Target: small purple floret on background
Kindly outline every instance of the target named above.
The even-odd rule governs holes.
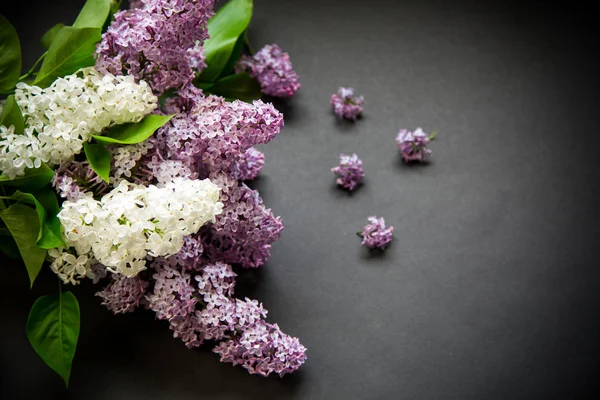
[[[360,184],[364,178],[365,174],[363,169],[362,162],[356,154],[348,155],[342,153],[340,156],[340,164],[336,167],[332,168],[332,172],[338,177],[336,181],[338,185],[339,185],[350,191],[355,190]]]
[[[249,56],[245,55],[240,58],[235,68],[235,73],[247,72],[260,83],[262,93],[270,96],[283,98],[293,96],[296,91],[300,88],[299,76],[293,69],[289,54],[285,52],[276,44],[266,45],[253,56]]]
[[[336,116],[340,118],[344,118],[350,120],[355,120],[362,114],[364,101],[363,96],[356,96],[353,88],[348,88],[340,87],[337,93],[331,96],[330,103]]]
[[[359,234],[362,238],[361,245],[373,249],[377,248],[381,249],[385,249],[392,239],[393,226],[386,227],[384,218],[378,218],[375,216],[368,217],[369,224],[365,225]]]
[[[401,156],[404,162],[408,163],[411,162],[423,162],[427,156],[433,153],[427,147],[435,135],[427,135],[421,128],[417,128],[414,132],[404,129],[400,130],[396,138],[397,145],[401,152]]]

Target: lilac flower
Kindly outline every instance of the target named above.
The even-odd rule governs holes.
[[[213,13],[214,0],[143,0],[132,9],[115,13],[115,20],[104,34],[96,50],[96,68],[102,72],[110,72],[116,75],[132,75],[137,79],[142,79],[148,82],[156,94],[162,94],[166,89],[177,88],[190,83],[194,77],[194,68],[200,69],[205,65],[198,44],[208,38],[207,21]]]
[[[273,139],[283,126],[283,116],[270,104],[266,104],[259,100],[249,104],[241,101],[227,102],[222,98],[214,96],[202,97],[194,96],[192,91],[192,96],[169,104],[170,111],[180,111],[168,124],[159,129],[152,140],[165,159],[181,160],[191,171],[199,173],[201,177],[206,177],[210,172],[231,171],[237,162],[248,149],[257,144],[265,143]]]
[[[340,156],[340,164],[331,170],[338,177],[336,181],[339,185],[350,191],[355,190],[360,184],[365,176],[361,161],[355,153],[351,156],[342,153]]]
[[[362,237],[361,245],[362,245],[372,249],[377,248],[382,249],[386,248],[389,243],[392,239],[393,226],[386,228],[384,218],[378,218],[374,216],[368,217],[369,224],[364,226],[362,232],[357,234]]]
[[[298,369],[306,360],[305,348],[297,339],[283,333],[276,324],[270,324],[260,321],[245,328],[240,334],[229,340],[222,342],[212,350],[219,355],[221,362],[228,362],[234,365],[240,365],[250,373],[265,376],[274,373],[282,376]]]
[[[340,118],[345,118],[351,120],[355,120],[362,114],[364,101],[363,96],[355,96],[353,88],[348,88],[340,87],[337,93],[331,96],[330,103],[336,116]]]
[[[278,45],[274,44],[265,46],[252,57],[248,56],[242,56],[235,68],[236,73],[247,72],[259,81],[263,93],[270,96],[277,97],[291,97],[300,87],[299,77],[293,69],[288,53],[283,52]]]
[[[189,314],[185,316],[180,315],[173,318],[169,321],[169,326],[173,333],[173,337],[181,339],[188,348],[198,347],[203,344],[203,343],[206,338],[204,329],[198,317],[194,314]]]
[[[256,178],[264,165],[264,154],[258,150],[251,146],[245,153],[241,155],[237,163],[237,178],[240,180],[251,180]]]
[[[103,299],[102,304],[112,311],[116,314],[121,313],[132,312],[135,308],[144,303],[144,297],[145,291],[149,284],[148,282],[143,280],[138,276],[130,278],[120,274],[111,274],[111,282],[102,290],[95,294]]]
[[[413,133],[405,129],[400,130],[396,138],[397,145],[401,152],[401,156],[404,162],[408,163],[412,161],[418,162],[422,161],[433,152],[427,147],[435,135],[433,134],[428,136],[421,128],[417,128]]]
[[[52,180],[52,184],[59,196],[70,201],[76,201],[81,197],[90,192],[96,196],[100,196],[108,192],[108,184],[94,172],[87,161],[73,161],[60,164],[56,170]]]
[[[182,273],[173,268],[162,258],[155,258],[152,265],[156,272],[151,276],[154,280],[154,285],[153,292],[145,297],[148,303],[149,308],[156,312],[157,318],[161,319],[170,320],[178,316],[184,317],[189,314],[194,312],[197,301],[193,296],[194,289],[190,282],[190,276],[186,273]]]
[[[257,267],[263,264],[269,257],[271,244],[279,238],[283,227],[280,218],[274,216],[270,209],[265,207],[257,191],[250,189],[246,185],[236,186],[222,186],[218,180],[214,179],[214,174],[210,179],[222,188],[220,201],[224,203],[223,211],[216,219],[215,223],[206,225],[198,232],[204,247],[204,257],[211,262],[222,261],[228,263],[240,264],[244,267]]]

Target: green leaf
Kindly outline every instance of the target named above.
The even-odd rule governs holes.
[[[25,175],[11,179],[4,175],[0,175],[0,185],[5,185],[29,191],[39,189],[51,182],[54,174],[53,170],[43,163],[40,168],[28,169],[25,170]]]
[[[0,13],[0,90],[10,90],[15,86],[20,76],[22,65],[21,50],[20,43],[17,32],[10,22]]]
[[[62,237],[60,221],[57,216],[60,210],[55,192],[50,188],[44,188],[40,190],[32,193],[35,198],[44,208],[46,212],[46,216],[42,230],[41,238],[38,239],[37,244],[39,248],[50,249],[60,247],[68,247],[65,243]]]
[[[35,85],[43,87],[49,86],[56,78],[65,76],[73,73],[81,68],[91,66],[95,64],[94,55],[96,44],[101,38],[101,28],[78,28],[66,26],[58,32],[49,49],[38,74],[33,83]]]
[[[46,364],[62,377],[68,387],[69,380],[80,330],[80,310],[76,297],[70,292],[63,293],[59,290],[59,295],[49,295],[38,298],[31,308],[26,325],[26,334],[33,348]]]
[[[48,49],[58,34],[62,29],[65,25],[62,23],[58,23],[50,28],[42,37],[40,43],[41,41],[41,45],[45,48]]]
[[[174,115],[164,116],[151,114],[146,116],[144,119],[137,123],[130,123],[114,126],[106,135],[91,135],[95,140],[101,143],[112,144],[120,144],[128,145],[142,142],[147,139],[159,128],[166,124]]]
[[[99,176],[108,183],[109,181],[109,177],[111,161],[111,155],[109,151],[105,148],[103,144],[92,144],[88,142],[84,144],[84,151],[87,159],[88,159],[90,166],[96,173]]]
[[[198,80],[202,82],[214,82],[221,74],[224,68],[228,63],[240,36],[242,36],[247,28],[252,16],[253,5],[252,0],[229,0],[208,22],[208,29],[210,37],[204,43],[205,59],[207,66],[201,73]]]
[[[18,247],[19,251],[27,269],[31,286],[40,271],[46,255],[46,250],[36,246],[36,243],[40,227],[36,211],[32,208],[22,204],[14,204],[0,212],[0,217],[12,235]]]
[[[20,134],[24,132],[24,119],[21,111],[18,105],[15,100],[14,95],[7,96],[7,98],[1,113],[0,120],[0,125],[7,126],[14,125],[15,129],[15,133]]]
[[[248,102],[257,99],[261,97],[261,87],[257,80],[246,73],[237,74],[231,75],[221,79],[215,83],[210,85],[200,86],[206,93],[210,93],[232,99],[239,99]]]
[[[43,224],[46,219],[46,210],[42,205],[32,194],[28,193],[24,193],[18,190],[9,196],[4,196],[0,197],[5,200],[22,201],[35,206],[35,208],[38,218],[40,229],[36,241],[40,239],[42,235],[43,228]]]
[[[102,28],[108,17],[111,10],[110,0],[87,0],[74,23],[73,22],[73,27],[78,28],[92,27],[93,28]]]
[[[219,79],[227,76],[233,74],[234,68],[238,61],[241,55],[244,45],[245,41],[244,37],[246,36],[244,31],[238,38],[227,63],[223,68],[219,77]]]

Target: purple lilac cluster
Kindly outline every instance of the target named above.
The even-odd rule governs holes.
[[[331,96],[330,103],[333,109],[334,114],[340,118],[344,118],[350,120],[355,120],[362,114],[364,101],[363,96],[356,96],[353,88],[348,88],[340,87],[337,93],[336,93]]]
[[[365,246],[372,249],[378,248],[381,249],[385,249],[392,239],[393,226],[387,227],[383,218],[378,218],[375,216],[368,217],[369,224],[365,225],[362,231],[359,235],[362,239],[361,245]]]
[[[361,183],[365,175],[361,161],[356,154],[348,155],[342,153],[340,156],[340,162],[338,166],[332,168],[332,172],[337,176],[337,184],[350,191],[355,190]]]
[[[104,305],[116,314],[121,313],[131,312],[140,305],[144,304],[144,295],[149,283],[137,276],[132,278],[129,278],[123,275],[111,274],[111,282],[101,291],[95,294],[103,299],[102,305]]]
[[[253,146],[271,141],[283,127],[283,116],[270,104],[255,100],[252,104],[239,101],[228,102],[219,97],[206,95],[191,83],[195,69],[200,70],[204,65],[202,43],[207,36],[206,21],[212,13],[213,0],[141,0],[132,4],[132,9],[117,14],[97,49],[97,69],[118,74],[129,74],[148,82],[157,95],[174,88],[173,96],[166,98],[160,112],[175,116],[151,137],[138,158],[129,160],[126,166],[130,173],[119,174],[120,178],[143,184],[163,185],[178,177],[193,179],[209,179],[221,188],[220,201],[224,204],[223,211],[214,222],[206,225],[196,234],[186,237],[180,251],[171,257],[148,260],[147,269],[134,278],[112,277],[105,289],[98,293],[106,307],[116,313],[128,312],[141,305],[155,312],[157,318],[168,322],[174,336],[190,348],[200,346],[207,340],[225,343],[214,348],[223,361],[244,366],[249,372],[264,375],[272,373],[283,375],[300,367],[306,358],[305,349],[298,340],[285,334],[274,324],[265,322],[267,311],[255,300],[233,298],[236,275],[231,266],[258,267],[268,259],[271,244],[278,239],[283,228],[281,221],[263,203],[258,193],[240,181],[255,178],[264,164],[264,155]],[[289,56],[276,46],[268,46],[254,60],[256,65],[252,68],[267,94],[289,96],[299,88],[298,78],[291,67]],[[106,189],[95,177],[79,177],[79,169],[66,164],[55,178],[57,191],[73,198],[86,190],[99,197]]]
[[[426,156],[430,155],[433,152],[427,148],[433,137],[433,135],[427,135],[421,128],[417,128],[414,132],[404,129],[400,130],[396,138],[397,145],[400,150],[403,161],[407,163],[412,162],[420,162],[425,160]]]
[[[199,44],[208,38],[207,21],[213,13],[214,0],[143,0],[135,3],[135,8],[115,13],[115,20],[104,35],[96,50],[96,68],[101,72],[109,72],[116,75],[130,75],[148,82],[156,94],[161,94],[166,90],[183,86],[190,83],[194,77],[194,69],[201,70],[204,66],[202,50]]]
[[[265,162],[265,158],[263,153],[253,147],[251,147],[241,156],[237,163],[237,178],[242,181],[251,180],[256,178],[263,167]]]
[[[235,68],[235,72],[247,72],[252,76],[257,79],[261,86],[261,89],[264,94],[275,97],[291,97],[300,87],[299,76],[293,69],[289,54],[285,52],[276,44],[266,45],[253,56],[241,56]]]

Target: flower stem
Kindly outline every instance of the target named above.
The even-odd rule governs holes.
[[[47,51],[43,53],[29,70],[29,71],[20,77],[19,76],[19,81],[22,81],[32,75],[39,64],[40,64],[47,54]]]

